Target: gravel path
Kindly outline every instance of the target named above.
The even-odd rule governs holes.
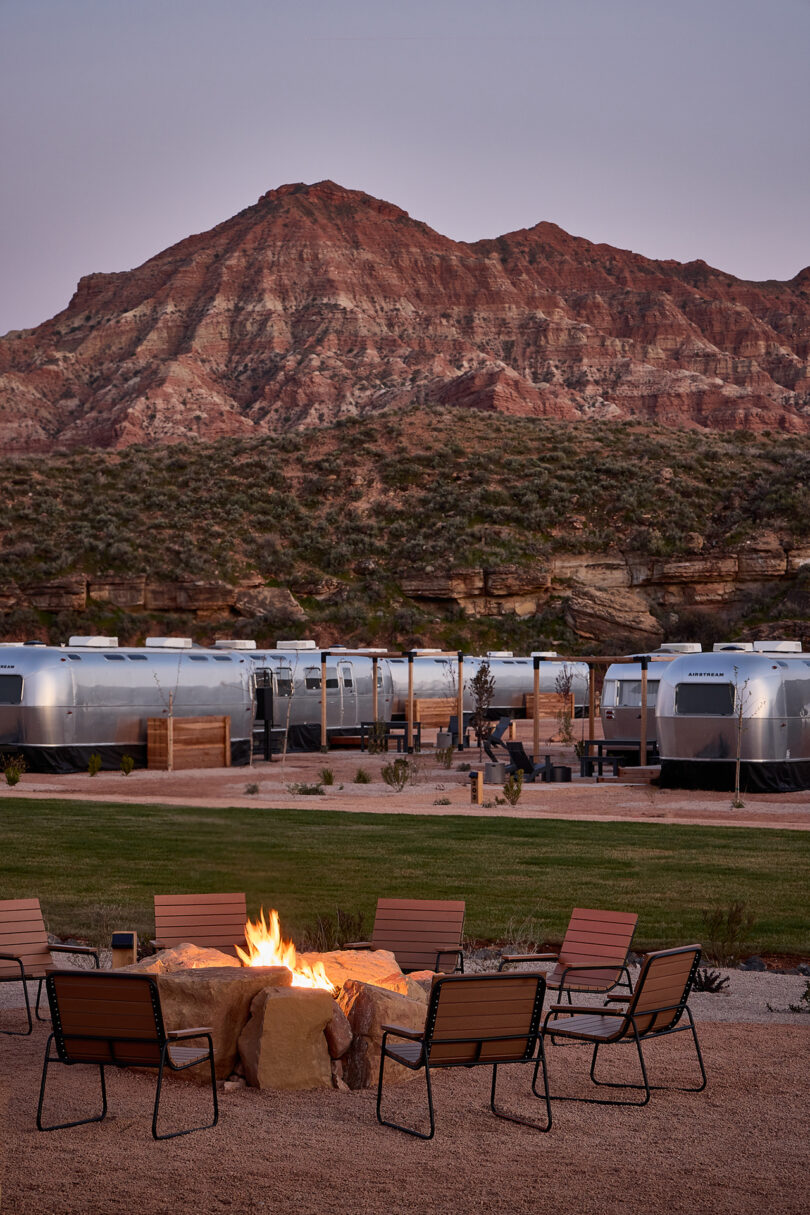
[[[222,1095],[219,1127],[166,1143],[154,1143],[149,1132],[154,1081],[150,1073],[112,1072],[108,1082],[110,1113],[104,1123],[45,1134],[37,1133],[34,1118],[46,1030],[39,1026],[32,1038],[0,1038],[0,1172],[4,1215],[209,1215],[216,1212],[293,1212],[297,1215],[396,1215],[483,1212],[528,1215],[544,1208],[593,1215],[619,1208],[628,1215],[760,1215],[765,1211],[804,1215],[810,1151],[806,1130],[810,1033],[800,1027],[704,1023],[699,1027],[710,1083],[704,1094],[655,1092],[648,1108],[639,1110],[554,1103],[554,1127],[548,1136],[495,1118],[488,1112],[488,1069],[441,1072],[434,1079],[438,1136],[427,1144],[376,1125],[373,1093],[238,1091]],[[93,1108],[98,1075],[78,1066],[55,1076],[53,1116],[65,1118]],[[648,1053],[655,1083],[691,1083],[695,1068],[686,1034],[658,1042]],[[552,1092],[587,1092],[587,1051],[560,1044],[549,1048]],[[204,1091],[171,1076],[166,1088],[166,1114],[190,1124],[205,1117]],[[515,1110],[535,1114],[538,1106],[528,1096],[529,1069],[508,1069],[501,1099]],[[387,1097],[397,1117],[419,1116],[424,1091],[420,1079]],[[617,1078],[630,1078],[631,1052],[616,1047],[609,1060]]]

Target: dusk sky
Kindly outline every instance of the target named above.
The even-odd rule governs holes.
[[[0,183],[0,331],[36,325],[65,307],[83,273],[130,269],[192,232],[207,230],[282,183],[329,179],[392,201],[451,238],[474,241],[549,220],[577,235],[662,258],[700,259],[746,279],[790,278],[810,262],[810,0],[497,0],[296,0],[0,0],[0,112],[2,160]]]

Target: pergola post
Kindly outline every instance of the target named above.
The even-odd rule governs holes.
[[[589,741],[593,741],[595,734],[595,679],[596,675],[594,663],[589,662],[589,722],[588,733]]]
[[[372,657],[372,716],[375,723],[379,717],[378,708],[378,657],[374,654]]]
[[[533,658],[533,761],[536,765],[539,761],[540,741],[539,698],[539,673],[540,657],[535,655]]]
[[[641,766],[646,766],[647,758],[647,724],[648,664],[649,658],[641,655],[640,659],[641,667],[641,711],[640,734],[640,753],[639,762]]]
[[[458,731],[458,740],[457,749],[463,752],[465,735],[464,728],[464,707],[463,668],[464,655],[462,651],[458,651],[457,658],[457,709]]]
[[[327,662],[328,652],[321,652],[321,744],[320,749],[322,753],[328,753],[327,710],[327,703],[326,699],[327,691],[326,687],[327,677]]]
[[[408,688],[406,712],[406,750],[408,754],[413,754],[413,730],[414,708],[414,674],[413,667],[414,655],[413,651],[409,651],[407,655],[408,661]]]

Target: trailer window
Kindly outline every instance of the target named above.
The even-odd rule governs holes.
[[[17,675],[4,674],[0,676],[0,703],[5,704],[20,704],[22,701],[22,689],[23,683],[22,676]]]
[[[310,667],[305,669],[305,686],[306,690],[319,690],[321,685],[321,675],[320,668],[314,667]]]
[[[677,714],[687,716],[733,716],[735,707],[735,689],[733,684],[681,683],[676,686],[675,707]]]
[[[327,689],[337,689],[339,685],[338,683],[337,670],[336,668],[327,668],[327,672],[326,685]]]
[[[292,669],[289,667],[279,667],[276,671],[276,688],[279,695],[288,697],[292,696]]]
[[[617,680],[616,705],[623,707],[641,707],[641,679],[637,680]],[[647,707],[653,707],[656,703],[659,681],[648,681],[647,688]]]

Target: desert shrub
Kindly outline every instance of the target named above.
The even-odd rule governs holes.
[[[102,767],[103,762],[102,757],[98,752],[93,752],[90,756],[88,764],[88,774],[92,777],[98,774]]]
[[[367,742],[367,747],[370,754],[381,754],[387,750],[387,723],[383,720],[376,720],[373,724],[369,732]]]
[[[448,770],[452,769],[454,757],[454,748],[451,744],[450,747],[436,748],[434,755],[436,762],[440,767]]]
[[[333,786],[335,783],[335,777],[334,770],[328,767],[324,767],[320,769],[319,777],[321,784],[325,786]]]
[[[324,794],[324,786],[320,783],[295,782],[286,785],[287,791],[294,795],[300,795],[315,796]]]
[[[729,984],[729,977],[723,977],[716,971],[712,971],[706,968],[701,968],[696,972],[692,990],[696,992],[715,994],[722,993]]]
[[[255,782],[251,782],[246,784],[244,792],[248,795],[255,795],[259,793],[260,785]]]
[[[746,941],[755,923],[754,915],[749,911],[744,903],[736,900],[726,908],[717,908],[702,912],[702,919],[705,931],[705,941],[704,952],[707,958],[716,965],[732,968],[738,964],[746,950]]]
[[[126,754],[121,757],[120,768],[121,772],[126,776],[130,775],[135,766],[135,760],[131,755]]]
[[[523,773],[518,771],[509,775],[506,780],[503,786],[503,794],[505,799],[508,804],[515,806],[518,802],[522,793],[523,783]]]
[[[396,792],[400,792],[412,777],[411,764],[406,758],[398,757],[392,762],[383,765],[381,772],[383,781]]]
[[[25,758],[21,755],[11,755],[3,759],[2,764],[2,770],[5,776],[6,781],[8,786],[14,786],[18,783],[26,769]]]
[[[354,783],[361,784],[370,784],[372,779],[368,771],[362,767],[358,767],[354,779]]]

